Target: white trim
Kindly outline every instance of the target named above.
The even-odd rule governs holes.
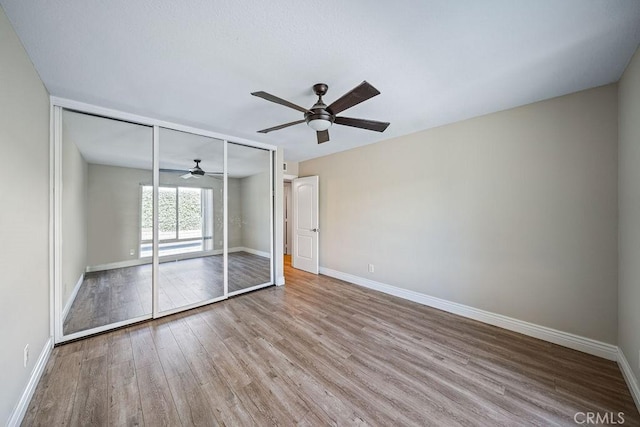
[[[50,255],[53,259],[53,280],[50,286],[50,291],[53,295],[54,301],[53,321],[54,325],[54,342],[58,342],[63,335],[62,316],[61,318],[62,306],[62,266],[61,262],[62,244],[62,169],[62,111],[60,107],[53,106],[53,112],[54,132],[52,141],[53,169],[54,169],[52,187],[53,185],[53,243],[52,245],[53,251]]]
[[[190,304],[182,306],[159,312],[154,318],[155,319],[163,317],[182,312],[196,308],[222,301],[227,299],[228,296],[223,295],[211,299]]]
[[[227,293],[229,297],[235,296],[260,289],[271,286],[273,286],[273,283],[269,282],[265,283],[238,290],[231,292]]]
[[[143,265],[152,264],[152,257],[145,257],[136,259],[122,261],[91,266],[86,267],[86,273],[116,269]],[[211,256],[222,255],[224,250],[218,249],[210,251],[166,256],[160,258],[159,263],[171,262]],[[229,248],[229,253],[245,251],[252,253],[253,250],[246,250],[248,248],[240,247]],[[260,256],[268,256],[268,254]]]
[[[56,344],[60,344],[65,342],[70,341],[104,332],[110,331],[114,329],[122,327],[127,326],[147,320],[153,319],[151,314],[146,314],[144,315],[108,324],[89,329],[83,330],[66,335],[61,336],[56,342]]]
[[[64,322],[73,303],[82,284],[84,280],[84,273],[82,273],[73,290],[62,312],[62,320],[64,324]]]
[[[295,179],[299,177],[296,175],[283,174],[283,181],[288,182],[289,182],[294,179]]]
[[[54,185],[55,181],[55,165],[54,161],[55,155],[55,131],[56,127],[55,116],[56,107],[50,104],[50,130],[49,153],[49,242],[48,253],[49,281],[48,285],[49,289],[49,336],[55,336],[55,314],[56,310],[55,301],[55,290],[54,286],[55,280],[55,261],[54,257],[55,243],[55,189]]]
[[[285,277],[283,276],[281,276],[276,279],[276,286],[281,286],[285,285]]]
[[[34,393],[37,385],[43,373],[53,348],[53,336],[50,336],[47,340],[31,373],[28,383],[8,421],[7,426],[12,427],[19,426],[22,422]]]
[[[267,258],[271,258],[271,254],[269,252],[261,251],[252,248],[244,247],[239,247],[240,251],[243,251],[252,254]]]
[[[152,258],[144,258],[129,260],[89,266],[86,267],[85,272],[88,273],[101,271],[110,270],[121,268],[131,267],[149,264],[152,264]]]
[[[229,226],[228,203],[228,142],[225,138],[223,145],[223,224],[223,295],[228,298],[228,283],[229,279],[228,270],[229,238],[229,234],[228,230]]]
[[[618,347],[617,360],[620,368],[622,372],[624,378],[629,388],[631,394],[639,411],[640,411],[640,387],[638,381],[625,356],[621,348]]]
[[[617,361],[618,351],[616,346],[599,341],[535,324],[457,303],[420,293],[334,270],[324,267],[320,267],[320,273],[361,286],[405,299],[438,309],[526,335],[613,361]]]
[[[275,214],[274,209],[275,205],[276,191],[274,184],[274,170],[275,152],[270,150],[269,155],[269,162],[270,196],[270,249],[269,253],[270,265],[270,282],[275,284],[275,251],[274,253],[275,245]]]
[[[153,209],[152,218],[153,227],[152,234],[152,279],[151,283],[152,291],[152,317],[156,317],[159,310],[159,245],[159,216],[158,212],[159,206],[159,188],[160,182],[159,175],[160,161],[159,157],[160,131],[158,126],[154,124],[152,138],[152,160],[153,164],[152,175],[152,181],[153,185],[152,192],[153,193],[152,202]]]

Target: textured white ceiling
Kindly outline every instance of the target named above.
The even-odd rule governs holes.
[[[283,146],[287,160],[303,160],[464,119],[617,81],[640,41],[640,0],[458,0],[354,1],[326,0],[320,3],[307,1],[175,0],[128,0],[92,1],[0,0],[50,94]],[[317,146],[313,130],[302,124],[263,136],[254,131],[302,118],[299,112],[250,96],[250,92],[263,90],[303,106],[311,106],[316,100],[310,87],[317,82],[328,83],[327,104],[364,80],[370,81],[383,94],[346,111],[344,115],[392,122],[384,134],[340,126],[330,128],[331,142]]]

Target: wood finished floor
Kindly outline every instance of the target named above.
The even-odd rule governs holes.
[[[83,282],[64,322],[64,333],[68,334],[150,314],[152,310],[151,265],[143,265],[97,272],[87,273]],[[222,296],[223,292],[223,255],[217,255],[159,264],[159,304],[161,312]],[[234,252],[229,254],[229,291],[231,292],[270,282],[270,259],[245,252]]]
[[[286,266],[286,286],[269,288],[204,307],[55,348],[29,407],[23,425],[71,425],[75,426],[122,425],[382,425],[391,426],[418,425],[457,426],[575,425],[572,417],[577,411],[624,412],[625,425],[639,426],[640,418],[616,363],[328,278],[294,270]]]

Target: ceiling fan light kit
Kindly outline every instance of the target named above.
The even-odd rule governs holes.
[[[333,123],[333,122],[328,119],[324,118],[319,118],[315,119],[312,119],[307,121],[308,126],[315,130],[316,131],[323,131],[329,129]]]
[[[390,123],[378,121],[335,116],[339,113],[360,103],[380,94],[378,90],[364,80],[361,84],[328,106],[323,102],[322,97],[328,90],[328,85],[323,83],[314,84],[313,89],[319,100],[309,109],[304,108],[283,99],[262,91],[250,93],[253,95],[278,104],[286,106],[304,113],[304,119],[257,131],[261,133],[267,133],[305,122],[317,133],[317,140],[319,144],[329,141],[328,130],[334,123],[379,132],[384,132]]]

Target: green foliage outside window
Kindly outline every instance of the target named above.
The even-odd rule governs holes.
[[[158,201],[159,216],[158,214],[160,240],[192,238],[202,238],[202,196],[200,188],[174,187],[160,187]],[[153,198],[151,186],[142,186],[141,216],[142,240],[151,240],[153,227]],[[177,218],[176,217],[176,201],[178,203]],[[175,230],[177,225],[180,230]],[[176,200],[176,193],[179,194]]]

